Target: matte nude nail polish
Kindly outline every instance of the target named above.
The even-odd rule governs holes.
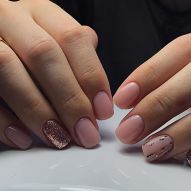
[[[144,155],[149,162],[160,160],[161,158],[170,152],[173,148],[173,140],[170,136],[166,135],[161,135],[152,139],[147,142],[146,140],[145,144],[142,147]]]
[[[144,129],[144,123],[142,118],[138,115],[134,115],[130,117],[129,118],[122,122],[116,130],[116,134],[120,140],[124,143],[128,144],[135,140],[142,132]]]
[[[70,142],[71,140],[70,136],[68,134],[59,123],[55,120],[49,120],[46,122],[45,123],[42,128],[44,134],[47,138],[56,148],[61,149],[65,148]]]
[[[114,112],[113,108],[113,104],[106,92],[102,91],[104,92],[98,92],[93,101],[95,113],[96,113],[96,117],[99,119],[107,119],[112,116]]]
[[[29,148],[32,144],[32,140],[30,136],[23,130],[21,128],[14,125],[10,125],[12,126],[8,126],[4,131],[4,133],[7,139],[9,140],[14,144],[19,147],[19,148],[24,150]]]
[[[121,108],[123,109],[124,108],[128,108],[138,97],[140,93],[140,89],[138,84],[134,82],[130,82],[132,83],[127,83],[129,84],[122,86],[124,87],[119,88],[113,98],[116,105]]]
[[[77,136],[84,147],[89,148],[95,147],[95,146],[99,144],[101,137],[100,139],[100,135],[98,131],[91,121],[90,120],[86,118],[81,118],[83,119],[80,119],[77,123],[74,128],[75,128],[75,131]]]

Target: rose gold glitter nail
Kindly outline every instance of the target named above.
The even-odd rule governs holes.
[[[190,150],[187,154],[187,160],[186,158],[188,165],[189,163],[190,168],[191,166],[191,152]]]
[[[70,143],[71,139],[66,131],[61,127],[57,121],[53,120],[49,120],[46,122],[45,123],[42,128],[44,134],[48,139],[55,147],[59,149],[63,149],[65,147]]]

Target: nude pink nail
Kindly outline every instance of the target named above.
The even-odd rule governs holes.
[[[130,143],[136,139],[142,132],[144,129],[144,123],[142,118],[138,115],[133,115],[135,116],[132,116],[127,119],[120,124],[116,131],[116,134],[120,140],[124,143]]]
[[[77,123],[75,127],[75,131],[77,136],[84,147],[89,148],[93,147],[99,144],[100,140],[100,136],[98,131],[91,121],[90,120],[86,118],[81,118],[83,119],[80,119]]]
[[[113,104],[106,92],[103,91],[98,93],[97,94],[95,97],[93,101],[95,113],[96,113],[96,117],[99,119],[106,119],[112,116],[114,112],[113,108]]]
[[[124,86],[118,89],[118,90],[114,96],[113,98],[116,105],[121,108],[124,109],[129,107],[138,97],[140,93],[140,89],[137,83],[133,82],[131,82]]]
[[[29,148],[32,144],[32,140],[29,135],[20,128],[16,126],[12,125],[13,126],[9,126],[5,129],[4,133],[8,140],[9,140],[15,145],[19,147],[19,148],[24,150]]]
[[[147,142],[146,140],[145,144],[142,147],[144,155],[149,162],[155,161],[159,160],[173,149],[173,140],[170,136],[166,135],[161,135],[152,139]]]

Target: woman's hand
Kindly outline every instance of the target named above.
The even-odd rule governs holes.
[[[105,119],[111,117],[113,113],[113,107],[111,94],[109,84],[106,76],[95,50],[97,43],[97,37],[95,33],[91,28],[81,25],[63,10],[48,0],[22,0],[15,2],[5,0],[1,0],[0,5],[0,95],[3,101],[7,103],[11,110],[16,114],[17,119],[12,113],[1,106],[0,115],[0,141],[10,146],[25,149],[31,145],[32,141],[29,135],[26,131],[26,127],[35,134],[47,145],[62,149],[70,142],[72,136],[76,143],[87,148],[93,147],[99,143],[100,139],[96,119]]]
[[[119,88],[114,97],[115,104],[122,108],[126,108],[135,107],[122,121],[116,131],[118,137],[123,143],[132,144],[136,143],[152,133],[173,117],[189,108],[191,105],[191,34],[183,36],[176,39],[169,44],[145,63],[136,69],[124,82]],[[191,162],[191,156],[188,151],[191,149],[191,115],[187,116],[148,138],[142,148],[145,156],[148,161],[155,161],[164,160],[173,157],[186,156],[187,152],[188,161]]]

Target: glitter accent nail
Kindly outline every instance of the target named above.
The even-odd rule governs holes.
[[[44,134],[48,139],[56,148],[61,149],[65,148],[65,147],[70,143],[71,139],[66,131],[61,127],[57,121],[53,120],[49,120],[46,122],[45,123],[42,128]]]
[[[170,152],[173,148],[173,140],[170,136],[166,135],[161,135],[159,136],[154,138],[148,141],[142,146],[143,152],[146,158],[149,162],[160,160],[163,156]]]
[[[187,158],[186,159],[189,166],[191,167],[191,152],[190,150],[187,154]]]

